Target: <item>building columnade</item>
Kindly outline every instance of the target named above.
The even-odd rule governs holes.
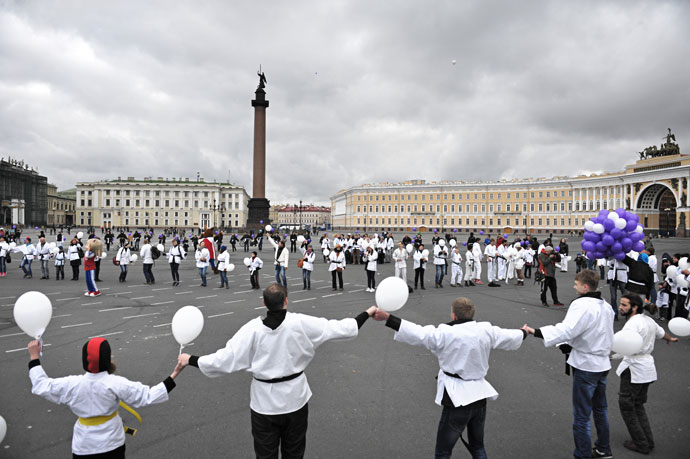
[[[690,174],[690,156],[676,153],[643,157],[620,172],[571,177],[560,177],[482,182],[410,180],[398,183],[365,184],[339,191],[331,197],[331,218],[334,229],[372,231],[390,230],[395,231],[426,231],[435,229],[445,232],[454,230],[469,231],[544,233],[565,233],[582,230],[586,220],[596,215],[600,209],[624,208],[638,213],[647,233],[688,237],[687,223],[690,212],[687,199]]]

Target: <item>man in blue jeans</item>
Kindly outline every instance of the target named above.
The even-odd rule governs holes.
[[[576,275],[574,288],[580,296],[572,302],[563,321],[555,325],[534,329],[524,325],[522,330],[544,340],[545,347],[560,344],[561,351],[569,355],[567,362],[573,370],[573,381],[572,398],[574,418],[573,431],[575,445],[574,458],[613,458],[610,447],[608,414],[606,395],[606,378],[611,367],[609,357],[613,340],[613,328],[614,312],[612,307],[603,299],[598,291],[599,274],[591,270],[584,270]],[[592,413],[597,433],[597,441],[592,449],[590,421]]]
[[[452,322],[438,326],[422,326],[403,320],[380,309],[376,311],[374,318],[379,321],[386,320],[386,325],[396,331],[395,340],[409,344],[424,347],[438,358],[440,368],[438,374],[437,392],[435,402],[443,408],[438,428],[435,451],[435,458],[450,458],[453,448],[466,427],[468,432],[468,442],[462,440],[474,458],[487,458],[484,443],[484,429],[487,399],[495,400],[499,395],[485,378],[489,367],[488,361],[491,349],[517,350],[528,333],[521,330],[508,330],[493,326],[487,322],[477,322],[473,320],[475,309],[472,301],[466,298],[458,298],[453,301],[451,312]]]

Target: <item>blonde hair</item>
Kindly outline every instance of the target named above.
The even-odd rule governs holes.
[[[96,256],[100,256],[102,252],[102,242],[98,239],[89,239],[86,244],[86,248],[96,254]]]
[[[454,300],[452,306],[452,311],[456,318],[457,319],[471,319],[474,317],[475,309],[473,302],[469,299],[464,297],[459,297]]]

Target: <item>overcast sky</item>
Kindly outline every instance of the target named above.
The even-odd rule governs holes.
[[[690,143],[690,2],[611,1],[541,2],[444,0],[376,1],[337,0],[319,1],[134,1],[0,0],[0,156],[23,159],[63,190],[78,182],[130,176],[196,177],[197,170],[206,180],[228,180],[252,190],[253,97],[260,63],[267,77],[267,197],[274,203],[309,202],[330,204],[329,197],[340,189],[365,183],[421,178],[429,180],[489,180],[577,174],[583,172],[616,171],[636,160],[636,152],[661,141],[667,127],[672,127],[684,153]]]

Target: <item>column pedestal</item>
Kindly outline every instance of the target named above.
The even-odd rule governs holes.
[[[271,222],[269,220],[270,203],[268,199],[264,198],[250,198],[248,205],[248,210],[247,229],[261,229]]]

